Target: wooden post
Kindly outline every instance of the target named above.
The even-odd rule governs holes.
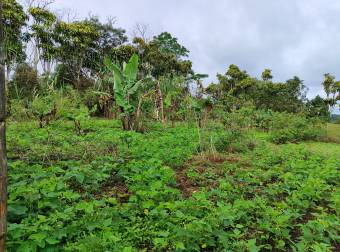
[[[5,78],[5,47],[4,36],[5,36],[3,24],[3,2],[4,1],[0,0],[0,252],[5,252],[5,246],[7,226],[7,170],[6,147],[6,101]]]

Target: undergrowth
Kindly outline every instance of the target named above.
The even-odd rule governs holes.
[[[339,248],[339,217],[340,201],[338,173],[340,158],[337,154],[325,155],[310,151],[305,145],[290,144],[286,145],[274,145],[261,138],[255,140],[252,135],[218,126],[200,131],[189,125],[181,124],[173,128],[156,127],[150,133],[123,132],[116,121],[92,119],[83,124],[85,134],[75,134],[71,122],[57,121],[41,129],[31,122],[10,123],[8,132],[9,164],[9,219],[7,247],[9,251],[230,251],[335,251]]]

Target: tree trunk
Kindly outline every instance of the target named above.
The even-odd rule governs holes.
[[[83,59],[81,58],[79,63],[77,67],[76,76],[76,87],[75,87],[78,91],[81,90],[81,72],[83,64]]]
[[[144,99],[148,97],[150,95],[154,93],[153,89],[152,91],[149,92],[141,96],[141,98],[139,100],[136,112],[135,120],[134,123],[133,128],[138,132],[142,131],[141,114],[142,116],[142,106]]]
[[[119,108],[120,110],[122,126],[124,131],[128,131],[132,129],[131,116],[126,114],[125,113],[124,109],[121,107]],[[122,115],[123,114],[125,115]]]
[[[49,58],[48,60],[44,61],[43,67],[44,69],[43,68],[44,72],[44,75],[49,78],[51,74],[52,62]]]
[[[207,121],[209,117],[209,113],[212,111],[212,107],[210,106],[209,106],[205,108],[204,115],[204,121],[203,119],[204,122],[202,123],[206,123],[206,121]]]
[[[165,125],[166,121],[164,110],[164,106],[163,97],[159,81],[158,80],[156,86],[156,90],[158,101],[157,108],[158,106],[158,115],[161,115],[163,125]]]
[[[5,88],[7,88],[7,83],[8,85],[7,81],[8,82],[10,78],[11,68],[9,64],[7,66],[6,64],[5,70],[6,68],[5,83]]]
[[[172,127],[176,126],[175,125],[175,114],[174,116],[175,109],[175,105],[173,105],[175,104],[171,105],[169,113],[170,114],[171,126]]]
[[[105,118],[112,119],[117,119],[117,114],[116,107],[113,111],[113,109],[115,106],[115,101],[111,98],[113,97],[108,97],[110,98],[104,98],[103,101],[103,114]]]
[[[154,106],[154,117],[158,122],[159,120],[159,113],[158,102],[159,98],[158,100],[158,95],[155,95]]]
[[[5,52],[4,37],[3,18],[3,14],[2,5],[3,1],[0,1],[0,251],[5,251],[5,246],[7,226],[7,170],[6,147],[6,127],[5,123],[6,119],[6,105],[5,74]]]
[[[40,59],[39,55],[38,42],[36,38],[34,41],[34,46],[33,44],[34,48],[33,63],[33,67],[36,72],[38,72],[39,57]]]
[[[132,121],[130,116],[124,115],[122,118],[123,130],[128,131],[132,130],[132,125],[131,121]]]
[[[197,96],[198,99],[202,99],[203,98],[204,88],[201,80],[197,80],[197,85],[198,89]]]

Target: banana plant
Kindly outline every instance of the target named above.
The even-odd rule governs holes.
[[[113,74],[113,79],[111,75],[108,82],[113,83],[113,87],[114,97],[117,105],[120,107],[123,125],[124,130],[133,130],[133,118],[135,114],[136,110],[136,97],[139,90],[142,85],[147,79],[137,80],[138,69],[139,59],[138,55],[133,54],[128,63],[123,62],[123,69],[122,69],[111,61],[109,58],[105,58],[104,63],[108,70]]]

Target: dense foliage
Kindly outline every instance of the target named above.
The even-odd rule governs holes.
[[[70,123],[59,121],[40,129],[32,122],[10,123],[9,134],[10,185],[9,192],[9,222],[8,251],[57,251],[61,249],[68,251],[135,251],[140,250],[221,251],[330,251],[339,244],[338,232],[339,220],[339,196],[338,192],[339,146],[334,146],[335,154],[322,155],[311,151],[304,145],[294,145],[274,146],[265,141],[271,137],[264,132],[257,136],[250,131],[241,133],[239,129],[227,130],[221,125],[211,125],[199,133],[193,125],[183,125],[165,129],[156,125],[146,134],[122,131],[118,121],[96,120],[92,119],[83,124],[88,134],[75,135]]]
[[[252,76],[234,64],[230,65],[224,74],[217,74],[217,81],[203,86],[204,73],[196,73],[189,58],[189,50],[167,31],[148,39],[143,32],[129,41],[124,29],[117,27],[112,19],[102,22],[96,15],[80,20],[64,20],[46,6],[37,5],[32,0],[27,10],[14,0],[4,0],[4,19],[6,38],[6,50],[9,178],[7,247],[8,251],[195,251],[295,251],[339,251],[339,209],[340,125],[330,123],[332,109],[340,104],[340,82],[330,74],[325,74],[322,85],[327,97],[306,98],[307,87],[297,75],[284,82],[274,82],[271,69],[265,69],[259,78]],[[332,116],[332,122],[337,122],[338,118]],[[26,57],[29,51],[33,57]]]
[[[4,6],[4,20],[5,24],[7,57],[6,64],[9,94],[9,100],[24,99],[28,107],[35,96],[49,92],[51,86],[56,89],[71,86],[85,98],[84,104],[91,110],[96,104],[95,115],[118,118],[122,107],[116,103],[118,94],[113,95],[112,74],[106,71],[105,58],[109,60],[121,70],[134,54],[139,60],[136,82],[149,76],[149,82],[139,90],[136,103],[140,102],[140,116],[144,115],[165,122],[169,119],[173,121],[179,119],[178,112],[191,105],[190,96],[195,99],[202,109],[209,112],[213,106],[219,108],[223,113],[253,105],[256,109],[293,113],[304,113],[311,117],[321,117],[327,121],[330,116],[329,111],[336,105],[340,97],[340,82],[332,75],[327,73],[322,84],[327,95],[325,99],[318,97],[309,101],[306,98],[306,87],[302,80],[296,76],[282,83],[275,83],[270,69],[264,69],[260,79],[251,76],[234,64],[230,65],[225,74],[217,74],[217,83],[212,83],[205,89],[200,80],[208,76],[204,74],[194,73],[189,56],[189,50],[179,43],[178,39],[165,31],[149,40],[139,33],[129,43],[124,29],[115,27],[114,20],[110,19],[102,23],[98,17],[92,16],[82,20],[63,20],[45,5],[31,3],[26,10],[14,0],[6,0]],[[28,59],[25,54],[34,54]],[[173,99],[181,95],[185,95],[180,99]]]

